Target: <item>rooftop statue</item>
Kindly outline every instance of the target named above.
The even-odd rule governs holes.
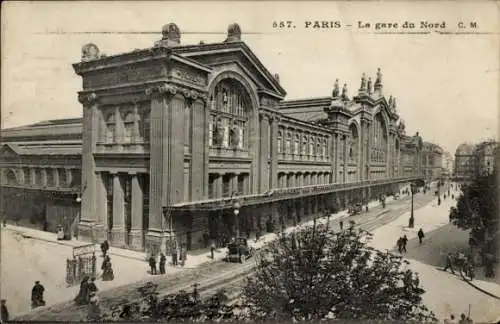
[[[332,98],[338,98],[340,94],[339,84],[339,80],[337,79],[336,79],[332,92]]]
[[[99,48],[94,44],[90,43],[85,45],[82,48],[82,56],[81,58],[82,62],[85,62],[98,59],[100,58]]]
[[[367,90],[368,94],[371,94],[373,92],[372,83],[371,77],[368,78],[367,86]]]
[[[227,33],[227,37],[225,41],[225,42],[229,42],[240,41],[241,39],[241,30],[240,26],[236,23],[235,23],[228,25]]]
[[[347,85],[345,82],[342,90],[342,98],[344,101],[348,101],[349,100],[347,92]]]

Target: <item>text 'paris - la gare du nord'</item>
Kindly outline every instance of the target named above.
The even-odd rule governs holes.
[[[273,21],[272,24],[273,29],[279,29],[283,30],[288,29],[301,28],[314,30],[323,29],[339,29],[343,27],[352,28],[382,30],[386,31],[419,29],[434,30],[438,29],[443,30],[447,28],[448,26],[447,22],[443,21],[438,21],[434,22],[426,21],[412,22],[408,21],[400,22],[372,22],[358,21],[354,24],[346,24],[336,20],[325,20],[319,21],[309,20],[298,23],[290,20],[286,21]],[[477,22],[473,21],[466,22],[462,21],[457,21],[455,25],[458,29],[473,29],[478,28]]]

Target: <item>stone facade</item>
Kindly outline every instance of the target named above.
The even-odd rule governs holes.
[[[206,246],[209,240],[232,235],[252,235],[280,228],[329,211],[342,209],[353,203],[364,203],[398,191],[400,185],[423,178],[422,154],[423,142],[419,135],[406,136],[404,124],[396,111],[396,99],[384,97],[381,71],[377,71],[374,84],[363,75],[357,95],[350,99],[345,85],[341,92],[337,83],[330,97],[285,101],[286,92],[279,83],[279,76],[270,73],[241,39],[241,30],[236,24],[230,25],[225,42],[182,46],[180,30],[175,24],[163,27],[163,38],[150,48],[112,56],[100,57],[98,47],[90,43],[82,49],[82,61],[73,65],[75,72],[83,78],[83,88],[78,95],[83,109],[81,155],[82,178],[80,236],[95,242],[108,239],[113,246],[156,252],[184,244],[190,249]]]

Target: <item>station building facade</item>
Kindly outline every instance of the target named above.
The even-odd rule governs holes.
[[[13,190],[53,191],[64,193],[71,210],[81,201],[81,208],[76,217],[80,238],[98,242],[106,239],[114,246],[152,252],[182,244],[189,250],[208,245],[208,239],[226,235],[252,235],[298,223],[312,217],[344,208],[353,203],[363,203],[398,191],[401,186],[423,179],[423,141],[419,134],[408,136],[396,108],[396,99],[383,94],[382,72],[378,70],[374,80],[363,75],[355,96],[349,98],[346,84],[341,88],[337,79],[330,96],[287,101],[277,74],[271,74],[242,40],[239,25],[229,25],[226,39],[218,43],[190,45],[181,44],[181,34],[176,24],[167,24],[162,31],[163,37],[150,48],[112,56],[100,55],[97,45],[87,44],[82,49],[82,61],[73,65],[75,72],[82,77],[83,87],[78,96],[83,108],[83,120],[53,121],[48,127],[35,125],[2,131],[2,185]],[[39,156],[33,146],[46,147],[46,152]],[[26,132],[30,127],[36,130],[28,140]],[[48,139],[49,128],[57,134]],[[46,219],[53,215],[46,209]]]

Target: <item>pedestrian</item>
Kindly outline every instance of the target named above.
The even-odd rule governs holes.
[[[438,202],[437,200],[438,206],[441,204],[441,199],[442,198],[438,197]]]
[[[166,272],[165,266],[166,264],[166,257],[163,252],[161,254],[160,252],[159,268],[160,274],[165,274]]]
[[[82,280],[80,284],[80,288],[78,294],[74,300],[77,305],[81,305],[88,304],[88,298],[89,294],[88,287],[89,276],[85,275]]]
[[[450,267],[452,274],[455,274],[453,267],[452,253],[451,252],[447,254],[446,261],[446,265],[443,271],[447,271],[448,267],[449,269]]]
[[[95,292],[92,292],[90,295],[88,310],[88,318],[89,322],[97,322],[101,320],[101,312],[99,302],[99,300]]]
[[[92,297],[92,293],[97,293],[98,289],[95,283],[96,278],[94,277],[93,276],[90,280],[90,282],[88,284],[88,290],[89,298],[89,300],[91,295]]]
[[[177,250],[178,249],[174,248],[172,250],[172,263],[174,267],[178,265],[178,259]]]
[[[180,254],[181,260],[181,266],[184,266],[186,262],[187,258],[187,249],[186,244],[183,244],[181,248]]]
[[[343,230],[343,221],[342,218],[339,222],[340,230]]]
[[[460,316],[461,318],[458,323],[461,324],[467,324],[468,322],[466,318],[466,316],[463,312]]]
[[[107,240],[105,240],[101,245],[101,250],[103,254],[103,257],[106,257],[107,252],[109,249],[109,244]]]
[[[444,323],[447,324],[455,324],[456,322],[455,323],[455,318],[453,314],[451,314],[449,320],[448,318],[444,319]]]
[[[403,250],[406,254],[407,250],[406,248],[407,246],[408,239],[406,235],[404,235],[402,239],[402,252]]]
[[[419,240],[419,244],[422,244],[422,241],[425,236],[423,231],[422,228],[420,228],[417,235],[418,235]]]
[[[6,305],[6,301],[7,300],[3,299],[1,301],[1,311],[0,309],[1,314],[0,319],[1,319],[1,323],[7,323],[9,320],[9,313]]]
[[[102,279],[104,281],[110,281],[114,280],[114,273],[112,267],[112,265],[110,259],[108,255],[106,255],[105,261],[104,261],[102,266],[103,270]]]
[[[3,222],[3,227],[6,227],[7,225],[7,220],[5,216],[4,215]]]
[[[152,276],[157,274],[156,264],[156,260],[152,253],[149,259],[150,272]]]
[[[397,241],[398,251],[400,253],[402,253],[402,245],[403,245],[402,241],[402,237],[399,237]]]
[[[36,308],[41,306],[45,306],[44,296],[43,296],[45,288],[41,285],[39,281],[36,281],[34,286],[32,289],[31,300],[32,304],[32,308]]]
[[[214,260],[215,244],[212,240],[210,248],[211,258],[213,260]]]

